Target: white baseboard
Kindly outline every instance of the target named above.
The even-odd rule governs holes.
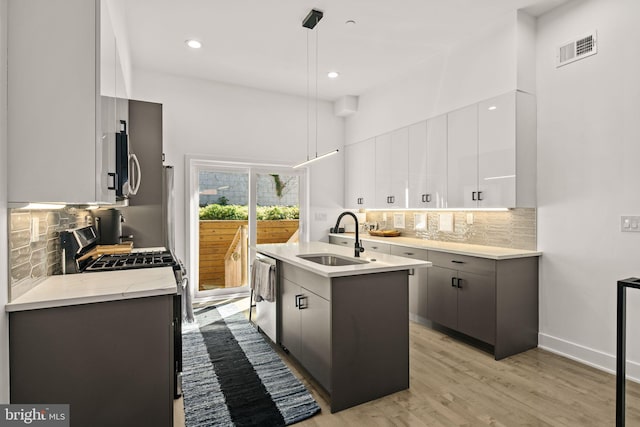
[[[545,334],[539,333],[538,337],[538,347],[548,351],[604,371],[615,374],[616,366],[616,355],[605,353],[588,347]],[[627,360],[626,365],[626,373],[627,379],[640,383],[640,363]]]

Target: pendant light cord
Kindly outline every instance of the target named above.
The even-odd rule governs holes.
[[[315,70],[315,157],[318,158],[318,50],[319,52],[318,45],[318,38],[319,30],[320,29],[316,28],[316,47]],[[318,19],[316,19],[316,24],[318,23]]]
[[[310,63],[309,56],[310,58],[309,51],[309,33],[308,29],[306,34],[307,40],[307,71],[306,76],[307,80],[306,91],[306,105],[307,125],[306,146],[307,162],[309,159],[309,144],[310,136],[309,138],[310,130],[310,108],[309,104],[310,100],[309,101],[310,93]]]

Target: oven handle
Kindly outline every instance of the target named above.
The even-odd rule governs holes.
[[[184,276],[181,283],[182,289],[182,304],[184,311],[182,315],[183,319],[188,323],[193,323],[195,320],[192,304],[192,300],[190,288],[189,281],[188,277]]]

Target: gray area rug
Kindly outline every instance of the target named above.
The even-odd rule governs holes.
[[[243,314],[235,311],[233,304],[217,307],[208,307],[196,310],[196,324],[185,327],[183,331],[183,391],[186,427],[215,426],[281,426],[293,424],[312,416],[320,411],[320,407],[303,385],[286,366],[260,333],[251,326]]]

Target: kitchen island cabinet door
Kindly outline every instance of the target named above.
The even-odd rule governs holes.
[[[298,359],[301,357],[301,347],[300,338],[301,330],[300,311],[298,307],[299,296],[303,294],[300,286],[286,279],[282,280],[280,307],[281,305],[281,343],[292,355]]]
[[[331,357],[330,318],[331,314],[330,307],[330,302],[313,293],[303,289],[303,294],[300,305],[300,323],[301,335],[300,339],[301,351],[301,361],[312,376],[329,392],[331,392],[330,376],[331,370]]]
[[[495,344],[496,319],[496,290],[495,277],[492,275],[484,275],[459,271],[457,280],[458,292],[458,325],[457,330],[465,334],[490,344]]]
[[[434,266],[428,268],[427,273],[428,278],[427,283],[427,315],[428,319],[435,322],[452,329],[457,329],[458,317],[458,303],[457,272],[453,270],[433,265]]]

